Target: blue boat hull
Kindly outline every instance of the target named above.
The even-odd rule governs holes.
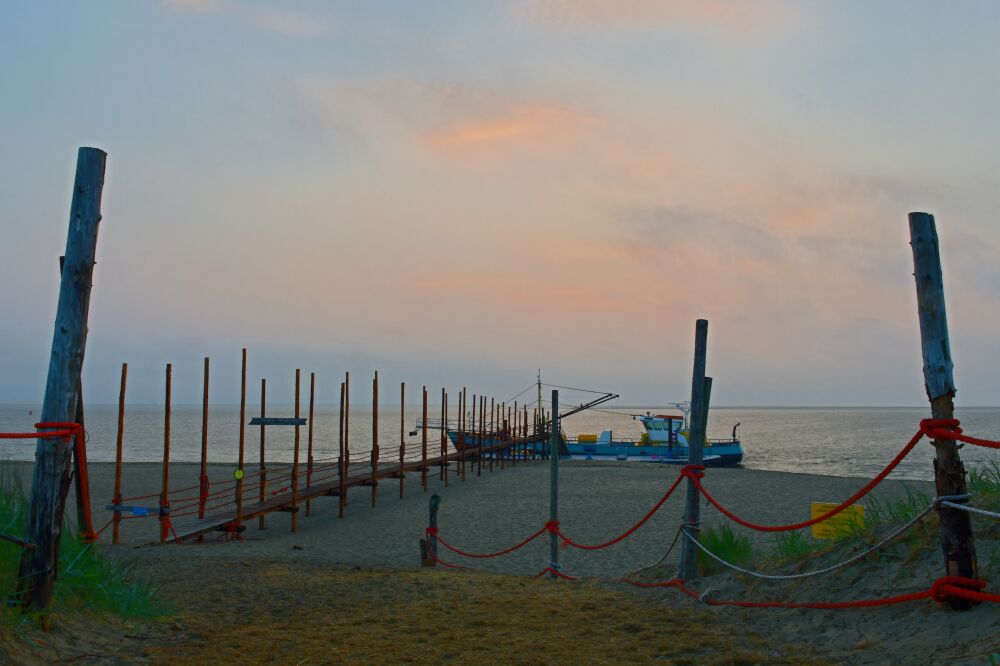
[[[611,460],[683,465],[688,463],[688,447],[683,445],[666,446],[649,444],[643,445],[629,442],[591,443],[571,442],[560,443],[560,456],[588,460]],[[741,464],[743,457],[742,445],[737,441],[730,443],[718,443],[705,447],[703,454],[703,464],[707,467],[735,467]],[[459,447],[458,432],[449,431],[448,436],[454,446],[475,452],[481,443],[479,437],[472,435],[465,436],[465,447]],[[525,447],[538,453],[547,453],[548,442],[540,440],[519,443],[518,447]],[[500,439],[486,437],[482,438],[482,446],[501,445]]]

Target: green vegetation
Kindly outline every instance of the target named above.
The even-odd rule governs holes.
[[[753,559],[754,555],[752,543],[747,537],[736,533],[726,522],[718,527],[711,528],[700,533],[699,540],[706,548],[728,562],[738,565],[744,565],[750,563]],[[699,549],[697,555],[697,566],[701,575],[710,575],[724,571],[723,566],[708,556]]]
[[[108,614],[124,618],[153,618],[165,615],[168,609],[157,600],[155,588],[148,582],[132,575],[130,568],[103,558],[95,545],[84,543],[74,526],[67,522],[62,531],[60,547],[60,571],[54,592],[53,609],[56,613],[85,611],[89,613]],[[0,594],[6,602],[0,609],[0,622],[10,625],[21,621],[25,616],[15,607],[19,594],[18,568],[22,550],[21,546],[5,541],[0,541]],[[28,499],[21,487],[9,474],[0,470],[0,532],[17,535],[23,532],[27,511]]]

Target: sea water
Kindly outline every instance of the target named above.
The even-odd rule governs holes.
[[[917,430],[920,419],[929,417],[929,408],[777,408],[721,407],[711,410],[708,433],[711,438],[728,438],[736,424],[745,452],[743,464],[746,468],[852,477],[870,478],[889,462]],[[163,459],[165,413],[162,406],[130,406],[126,407],[123,442],[125,462],[155,462]],[[567,436],[611,430],[615,438],[638,438],[644,430],[632,414],[678,414],[670,407],[609,407],[607,411],[586,411],[567,418],[562,425]],[[401,411],[398,405],[381,407],[378,414],[378,440],[381,460],[398,459],[402,438],[408,457],[421,450],[421,433],[411,436],[420,407],[414,404]],[[119,411],[113,405],[87,405],[85,417],[88,459],[93,462],[114,462]],[[201,406],[174,406],[170,421],[170,458],[176,462],[197,462],[200,458],[202,431]],[[210,462],[236,463],[240,439],[238,406],[212,406],[209,411],[208,448]],[[318,461],[336,459],[339,446],[339,408],[325,406],[316,408],[313,424],[313,456]],[[348,421],[348,444],[355,459],[371,450],[374,436],[372,408],[352,406]],[[966,433],[979,437],[1000,439],[1000,408],[967,408],[956,411]],[[891,478],[932,479],[933,448],[924,441],[903,461]],[[294,426],[268,426],[266,436],[268,461],[292,461],[294,446]],[[0,432],[30,432],[38,419],[39,407],[0,406]],[[10,460],[33,460],[35,440],[0,440],[0,456]],[[968,468],[1000,460],[1000,451],[965,445],[961,454]],[[259,459],[260,427],[246,425],[244,432],[245,460],[251,464]],[[428,437],[429,456],[441,451],[440,431],[429,430]],[[294,416],[293,407],[286,405],[268,405],[267,416]],[[304,425],[300,430],[300,460],[305,461],[310,429]],[[253,404],[247,408],[247,422],[260,408]],[[440,416],[440,407],[429,407],[430,417]]]

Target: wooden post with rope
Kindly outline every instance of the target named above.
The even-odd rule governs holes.
[[[371,503],[372,507],[376,507],[377,491],[377,486],[378,482],[376,477],[377,473],[379,457],[379,436],[378,432],[379,412],[379,394],[378,371],[375,371],[373,381],[373,400],[372,433],[371,466],[371,477],[370,481],[371,489]]]
[[[310,379],[309,417],[307,435],[307,460],[306,483],[307,492],[312,487],[313,464],[313,457],[314,430],[313,426],[315,401],[315,373],[311,371]],[[307,499],[305,505],[305,514],[307,517],[311,515],[311,500]]]
[[[209,481],[207,473],[208,443],[208,417],[210,370],[210,358],[204,357],[203,380],[202,422],[199,485],[198,519],[205,519],[207,497],[209,490]],[[199,535],[198,542],[204,542],[204,535]]]
[[[74,184],[64,265],[61,278],[48,373],[40,422],[70,422],[76,414],[82,368],[86,344],[88,316],[107,154],[98,149],[85,147],[79,149]],[[25,586],[22,603],[25,608],[42,609],[49,605],[58,573],[59,547],[66,498],[70,483],[70,457],[73,451],[72,438],[38,439],[24,539],[36,547],[22,550],[18,576]]]
[[[427,427],[428,399],[428,392],[425,385],[422,389],[422,417],[421,442],[422,452],[421,481],[423,491],[427,492],[428,476],[427,458],[428,452],[428,431]]]
[[[443,387],[442,390],[441,413],[440,445],[441,451],[441,461],[439,469],[440,475],[440,479],[443,480],[445,487],[448,487],[448,474],[450,464],[447,459],[448,437],[448,421],[449,415],[447,389]]]
[[[123,461],[123,444],[126,388],[127,380],[127,363],[122,364],[118,412],[116,446],[115,481],[114,495],[112,501],[116,507],[120,507],[122,500],[121,489]],[[112,543],[116,545],[119,543],[120,533],[121,511],[116,509],[113,516]]]
[[[697,319],[696,326],[695,348],[691,400],[692,419],[688,439],[688,465],[701,465],[703,461],[703,450],[706,426],[704,419],[707,414],[704,407],[705,377],[707,346],[708,320]],[[697,539],[700,531],[700,495],[694,482],[690,477],[687,481],[687,493],[683,529],[685,536],[681,541],[681,551],[679,577],[686,581],[695,578],[697,574],[696,559],[696,547],[687,540]]]
[[[291,478],[291,503],[290,510],[291,514],[290,525],[292,533],[297,532],[298,498],[298,492],[299,486],[298,482],[299,470],[300,436],[300,381],[301,373],[298,367],[295,372],[294,432],[293,459]]]
[[[553,389],[551,394],[552,420],[549,452],[550,460],[550,521],[558,522],[558,469],[560,436],[559,409],[559,399],[558,390]],[[555,579],[559,570],[559,537],[553,530],[550,534],[550,561],[548,566],[551,570],[550,577]]]
[[[262,505],[266,500],[267,489],[266,443],[266,379],[262,377],[261,382],[260,427],[259,476],[259,501]],[[265,516],[262,512],[259,517],[258,525],[259,529],[265,529]]]
[[[160,544],[165,543],[170,530],[169,505],[169,473],[170,451],[171,421],[171,400],[172,364],[166,364],[165,379],[164,437],[163,444],[162,475],[162,482],[159,506],[160,538]]]
[[[953,362],[951,354],[938,238],[933,214],[912,211],[908,217],[913,258],[921,339],[925,386],[933,419],[952,419],[954,415],[954,397],[956,393],[953,376]],[[946,575],[978,579],[978,569],[969,512],[938,505],[942,550],[944,555]],[[931,442],[935,448],[934,472],[937,497],[967,495],[966,472],[954,440],[936,439]],[[953,610],[966,610],[974,606],[973,602],[951,595],[946,600]],[[966,503],[968,499],[953,499],[954,504]]]
[[[238,461],[236,473],[235,498],[235,506],[237,535],[241,533],[243,518],[245,446],[246,404],[247,364],[247,350],[243,347],[241,366],[241,389],[239,435],[238,450]]]
[[[346,492],[346,467],[347,463],[345,455],[344,420],[345,398],[345,383],[341,381],[340,388],[340,395],[338,425],[338,444],[339,448],[338,463],[338,517],[343,519],[345,506]]]
[[[405,382],[401,382],[400,430],[399,465],[400,463],[399,474],[399,498],[402,499],[404,495],[404,472],[403,468],[405,455]]]

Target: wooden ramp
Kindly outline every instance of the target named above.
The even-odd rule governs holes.
[[[370,487],[385,479],[397,479],[411,472],[422,472],[435,467],[446,466],[458,461],[473,462],[480,461],[479,450],[470,448],[464,451],[454,451],[432,458],[381,463],[373,471],[370,462],[354,463],[342,483],[339,476],[324,479],[321,483],[305,485],[305,472],[301,469],[298,476],[302,484],[295,495],[288,487],[274,492],[263,501],[252,501],[243,505],[241,517],[237,515],[235,506],[227,507],[200,518],[189,516],[170,521],[170,531],[166,543],[176,543],[190,540],[214,531],[235,531],[239,524],[260,516],[276,512],[296,512],[306,501],[325,496],[340,496],[342,487],[345,491],[354,487]],[[483,454],[493,454],[524,446],[534,440],[518,439],[482,449]]]

